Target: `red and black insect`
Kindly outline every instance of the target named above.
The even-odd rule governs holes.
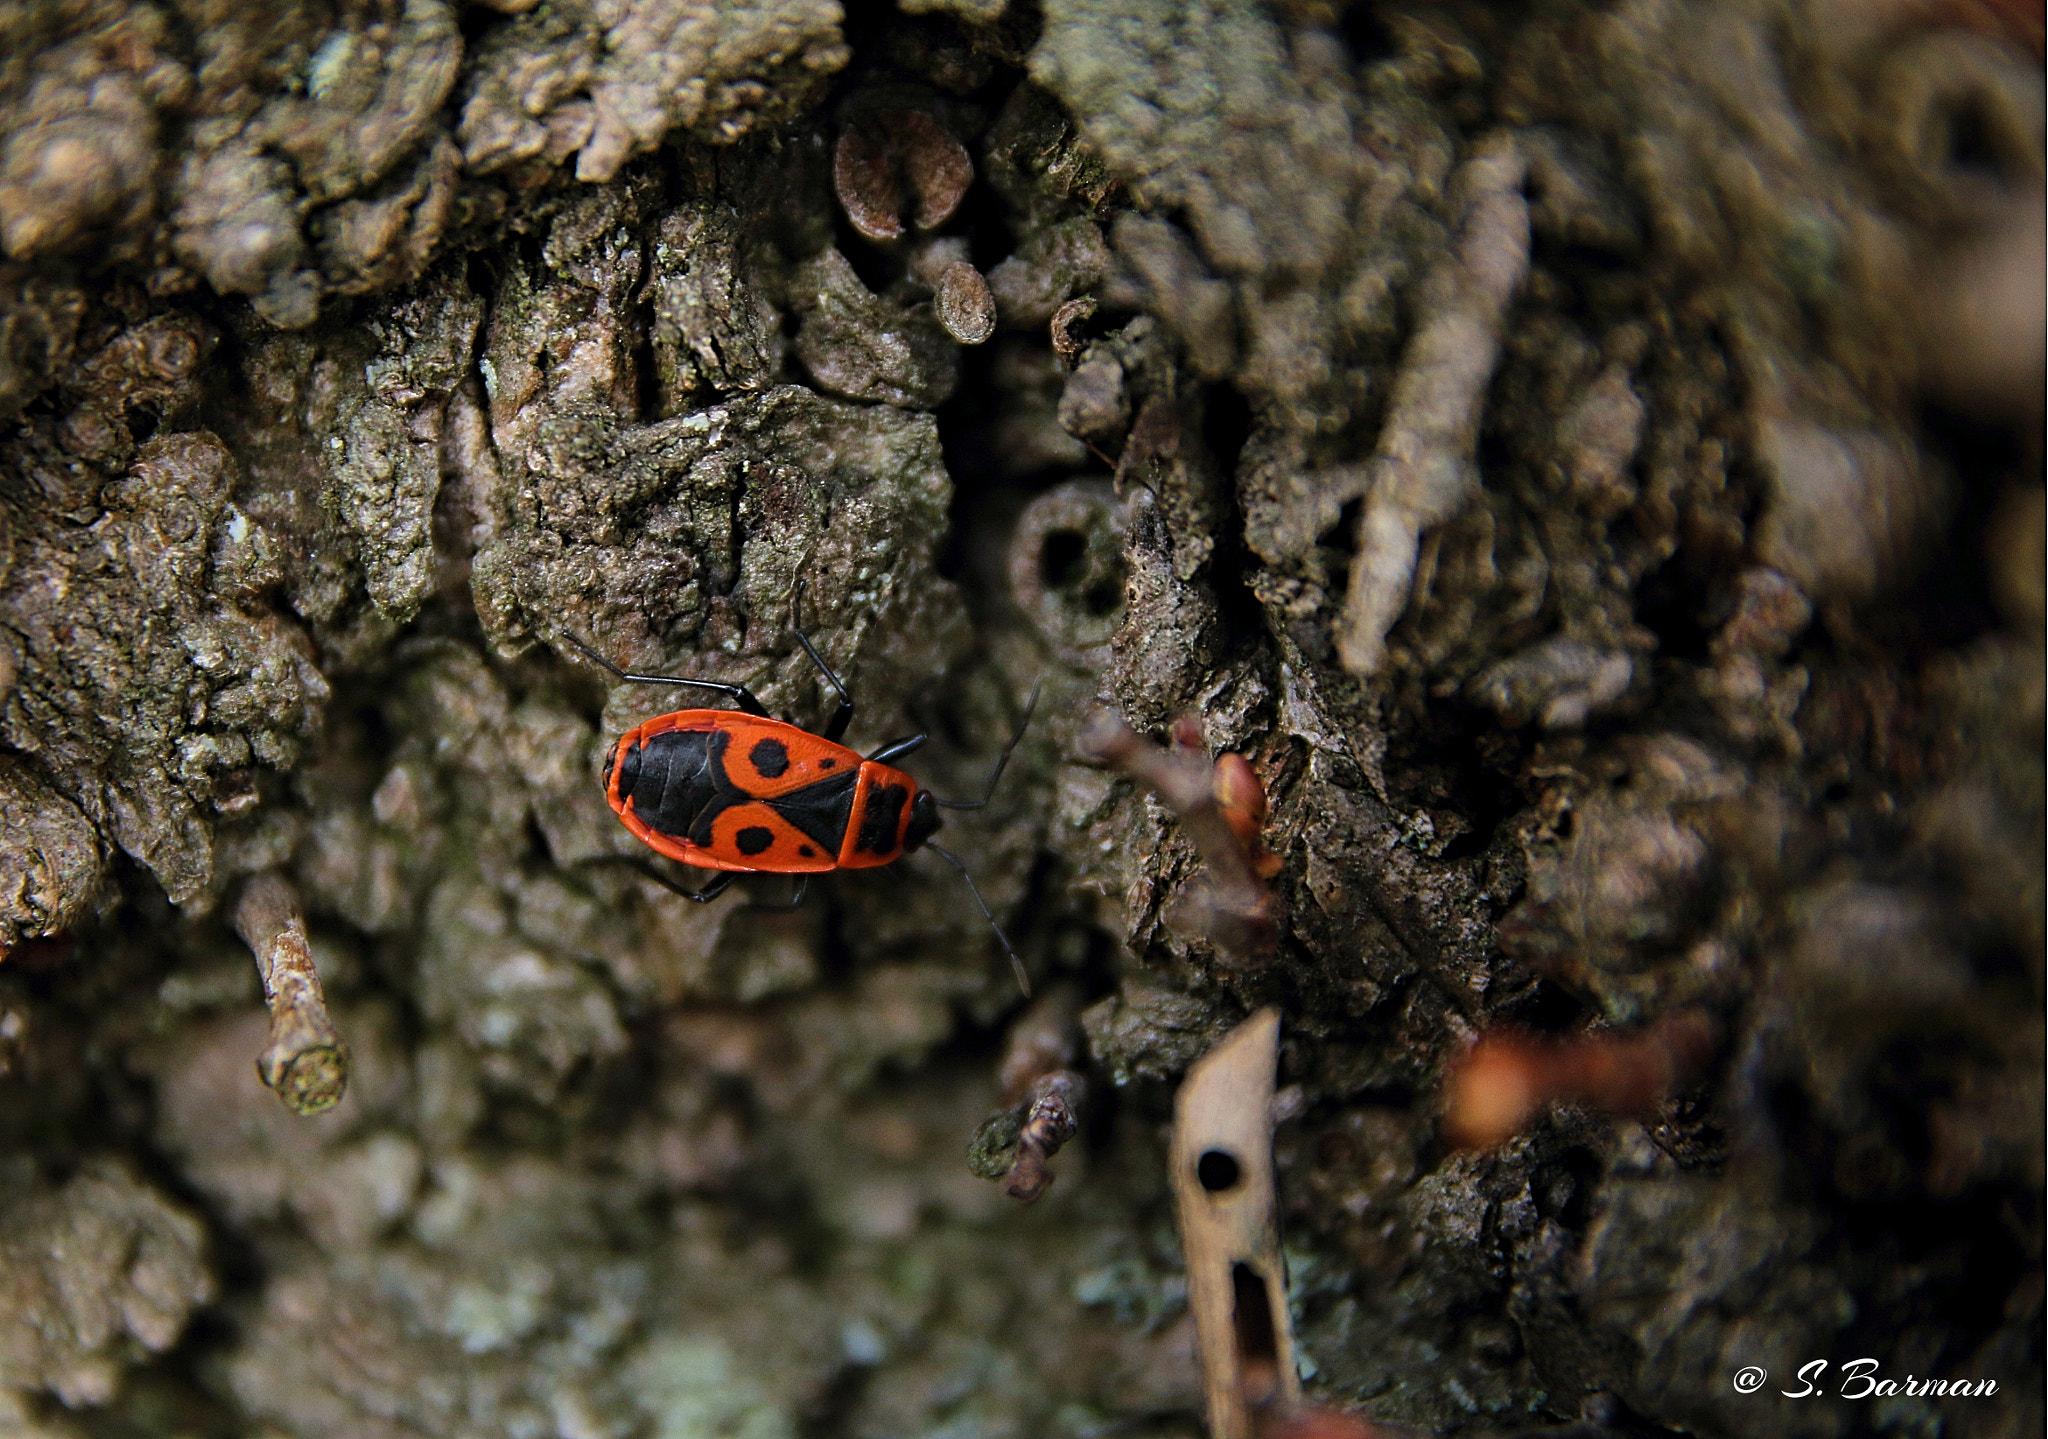
[[[800,903],[811,873],[881,866],[924,847],[958,869],[1014,966],[1021,988],[1030,993],[1025,971],[961,861],[930,839],[942,823],[939,809],[973,810],[986,806],[1035,707],[1036,690],[1015,733],[997,759],[980,800],[941,800],[891,763],[925,744],[925,733],[889,742],[866,758],[839,743],[856,709],[843,685],[799,628],[795,637],[839,698],[821,735],[771,717],[746,685],[624,672],[572,635],[574,647],[622,682],[674,685],[714,691],[730,697],[739,710],[691,709],[655,716],[621,735],[607,756],[604,779],[608,801],[629,831],[658,853],[684,864],[722,872],[693,891],[648,868],[649,877],[692,900],[706,903],[724,892],[735,873],[787,873],[798,877],[788,908]]]

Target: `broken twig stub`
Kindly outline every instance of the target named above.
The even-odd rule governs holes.
[[[334,1107],[346,1093],[350,1064],[348,1049],[328,1017],[321,983],[313,961],[298,900],[284,880],[268,873],[248,883],[235,910],[234,926],[255,955],[272,1017],[270,1043],[257,1059],[258,1074],[290,1110],[303,1116],[314,1116]]]
[[[1689,1009],[1673,1013],[1636,1035],[1590,1034],[1557,1041],[1503,1029],[1481,1037],[1452,1065],[1446,1077],[1445,1142],[1454,1148],[1483,1149],[1498,1145],[1536,1121],[1551,1103],[1578,1101],[1613,1115],[1649,1116],[1676,1089],[1695,1079],[1715,1044],[1716,1026],[1701,1010]]]
[[[1196,1320],[1212,1439],[1252,1439],[1261,1416],[1293,1408],[1300,1396],[1275,1209],[1271,1115],[1278,1050],[1279,1012],[1268,1007],[1239,1025],[1192,1067],[1177,1096],[1170,1165],[1186,1260],[1190,1306]]]
[[[1007,1194],[1027,1204],[1039,1199],[1055,1180],[1048,1161],[1077,1133],[1084,1118],[1088,1094],[1087,1080],[1075,1067],[1082,1041],[1078,1021],[1079,993],[1071,984],[1060,984],[1038,999],[1013,1023],[998,1075],[1004,1107],[984,1121],[969,1146],[969,1167],[983,1177],[1001,1182]]]
[[[1005,1193],[1028,1204],[1039,1198],[1054,1180],[1047,1161],[1078,1131],[1080,1122],[1079,1108],[1085,1093],[1085,1081],[1074,1071],[1062,1069],[1041,1077],[1031,1088],[1028,1111],[1018,1136],[1016,1158],[1004,1182]]]

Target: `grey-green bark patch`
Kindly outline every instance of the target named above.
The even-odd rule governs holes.
[[[100,888],[104,858],[97,830],[75,806],[54,791],[32,765],[16,758],[0,763],[0,827],[8,835],[5,858],[0,860],[0,945],[9,948],[22,939],[58,934],[83,917]]]
[[[378,343],[357,368],[346,359],[335,365],[334,381],[338,394],[328,456],[326,501],[357,548],[369,599],[384,616],[399,623],[410,619],[433,589],[437,576],[432,525],[440,481],[442,416],[451,393],[468,379],[483,301],[458,282],[442,282],[394,308],[379,328]]]
[[[196,278],[220,293],[246,296],[266,323],[292,329],[314,324],[327,297],[377,291],[415,280],[449,235],[506,210],[506,183],[544,183],[573,159],[578,181],[599,183],[679,129],[727,143],[809,104],[846,60],[837,6],[806,0],[740,6],[671,0],[636,6],[621,17],[575,0],[559,0],[488,27],[471,54],[448,0],[408,0],[389,14],[274,13],[262,4],[218,6],[192,30],[152,3],[25,11],[0,23],[15,63],[0,71],[0,112],[9,138],[0,157],[0,246],[16,262],[71,255],[126,259],[159,252],[173,261],[156,278],[168,290]]]
[[[192,1310],[214,1298],[218,1286],[204,1256],[204,1229],[195,1217],[142,1182],[120,1161],[96,1158],[61,1187],[45,1186],[18,1172],[10,1178],[0,1249],[6,1260],[0,1290],[0,1391],[50,1391],[73,1408],[104,1404],[114,1393],[122,1366],[140,1355],[161,1353],[176,1343]]]
[[[46,531],[19,551],[0,596],[0,616],[17,637],[24,670],[0,724],[9,745],[35,758],[104,835],[148,867],[176,901],[200,900],[214,878],[213,832],[217,815],[239,813],[255,801],[256,769],[289,767],[318,726],[328,687],[294,636],[247,588],[264,581],[241,567],[240,558],[258,543],[256,528],[229,501],[237,477],[234,458],[213,436],[200,432],[154,437],[103,495],[105,507],[87,524]]]

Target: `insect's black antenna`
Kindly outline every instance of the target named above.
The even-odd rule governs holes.
[[[624,671],[598,653],[591,647],[571,632],[565,630],[560,632],[562,638],[566,640],[587,658],[601,667],[617,679],[624,681],[627,677]]]
[[[1043,684],[1035,684],[1017,728],[1001,753],[990,775],[981,798],[973,801],[944,800],[934,796],[933,802],[939,807],[954,810],[977,810],[988,804],[1014,750],[1020,742],[1030,721]]]
[[[927,842],[922,846],[926,850],[936,854],[961,873],[978,905],[997,937],[1010,961],[1022,994],[1027,999],[1031,997],[1031,988],[1026,971],[1003,931],[980,894],[970,873],[962,861],[936,844]]]
[[[585,656],[622,682],[669,685],[708,690],[728,696],[746,713],[766,718],[766,710],[750,689],[742,685],[677,677],[627,672],[610,662],[571,632],[563,630],[558,633]]]

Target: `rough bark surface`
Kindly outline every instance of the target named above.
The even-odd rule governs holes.
[[[1446,1435],[2023,1436],[2043,1424],[2043,96],[2040,10],[1998,0],[1446,3],[914,0],[842,13],[825,0],[68,1],[0,6],[0,1201],[0,1430],[34,1436],[1178,1436],[1199,1433],[1200,1392],[1164,1167],[1172,1085],[1213,1039],[1261,1004],[1284,1013],[1276,1153],[1307,1392],[1384,1425]],[[972,796],[1034,689],[1037,713],[991,806],[944,830],[1050,1002],[1028,1012],[959,876],[928,857],[827,879],[792,913],[780,878],[698,907],[651,879],[598,783],[610,737],[679,701],[590,664],[750,685],[774,712],[818,724],[834,699],[795,639],[798,623],[860,702],[853,744],[930,731],[915,772],[943,796]],[[1092,703],[1158,738],[1186,713],[1264,785],[1277,942],[1254,960],[1200,924],[1198,855],[1169,809],[1074,748]],[[1443,1078],[1481,1032],[1630,1036],[1680,1013],[1715,1038],[1702,1065],[1645,1119],[1560,1106],[1489,1151],[1447,1146]],[[301,1118],[258,1079],[271,1017],[231,915],[249,885],[296,895],[349,1082],[336,1108]],[[1048,1072],[1087,1104],[1080,1131],[1010,1199],[1020,1105]],[[1863,1357],[1898,1392],[1842,1398],[1843,1365]],[[1980,1398],[1911,1390],[1907,1379],[1996,1383]]]

